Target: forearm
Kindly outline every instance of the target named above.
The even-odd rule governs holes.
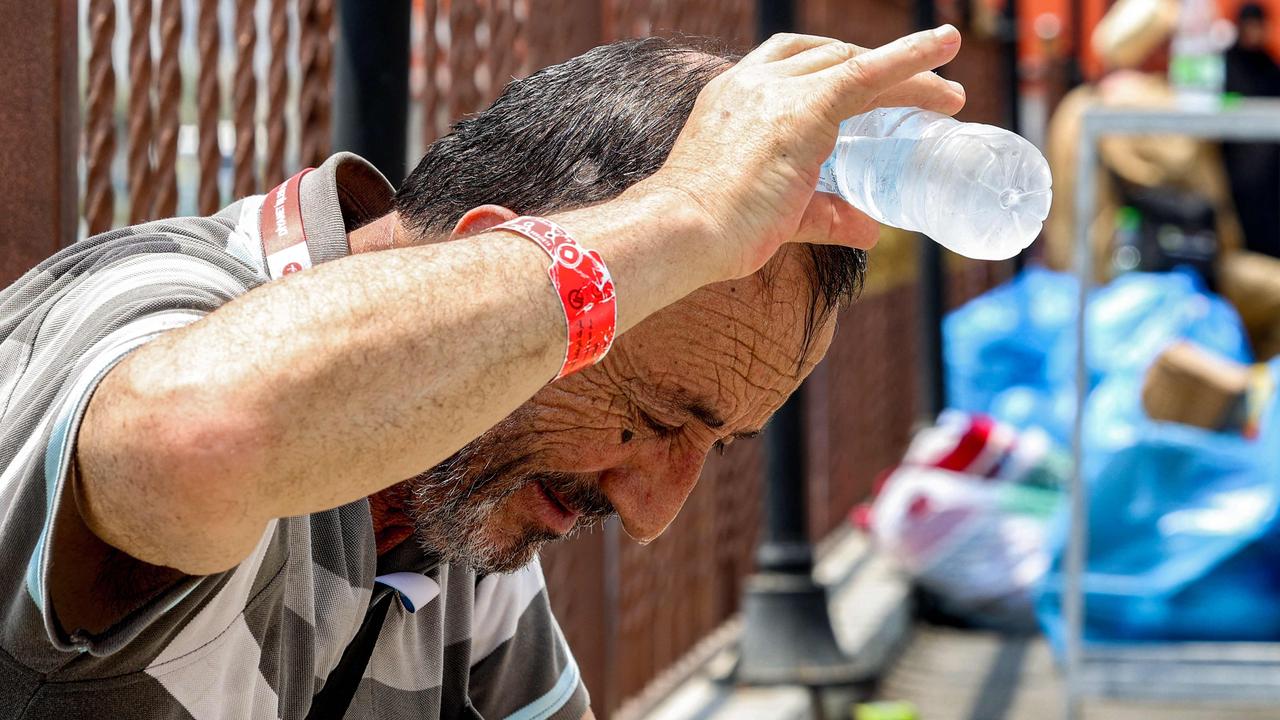
[[[142,347],[108,375],[94,397],[80,435],[81,488],[87,522],[102,538],[150,562],[206,572],[236,563],[268,519],[331,508],[372,493],[433,466],[520,405],[554,375],[565,355],[565,320],[545,273],[547,258],[531,241],[498,231],[459,241],[352,256],[264,286],[230,303],[203,320]],[[662,200],[633,193],[610,204],[556,216],[584,245],[601,251],[617,286],[620,333],[708,280],[676,247],[694,247],[697,224]]]

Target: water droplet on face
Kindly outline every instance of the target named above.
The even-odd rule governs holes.
[[[589,159],[583,159],[576,167],[573,172],[572,177],[575,182],[582,185],[591,185],[599,178],[599,167],[596,163]]]

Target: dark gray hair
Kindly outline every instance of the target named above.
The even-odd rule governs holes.
[[[450,133],[433,143],[396,195],[395,205],[403,224],[425,235],[445,235],[469,209],[491,202],[521,214],[541,214],[578,208],[612,199],[662,166],[704,85],[738,59],[734,55],[659,37],[611,43],[507,84],[501,95],[486,109],[456,122]],[[857,296],[867,264],[865,252],[837,246],[809,245],[814,298],[807,315],[805,342],[832,310]]]

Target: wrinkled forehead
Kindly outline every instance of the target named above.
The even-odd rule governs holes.
[[[625,336],[627,358],[643,382],[650,382],[662,391],[711,398],[724,418],[746,425],[759,424],[793,391],[825,353],[835,327],[834,316],[820,320],[806,343],[806,327],[814,296],[812,273],[804,253],[788,248],[754,276],[705,287],[649,318]]]

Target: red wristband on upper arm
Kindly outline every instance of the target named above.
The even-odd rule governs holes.
[[[567,345],[565,359],[555,379],[561,378],[597,362],[605,356],[611,347],[616,327],[616,307],[613,281],[606,266],[597,251],[584,249],[558,224],[540,217],[522,216],[497,226],[494,230],[505,230],[519,234],[533,241],[550,256],[548,274],[561,302],[567,325]]]

